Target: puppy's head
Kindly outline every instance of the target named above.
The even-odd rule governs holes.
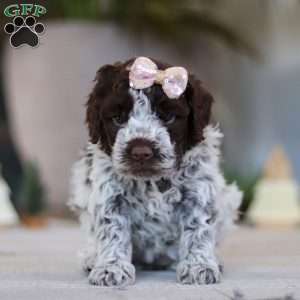
[[[91,142],[97,145],[112,158],[113,165],[118,173],[125,176],[146,178],[167,176],[180,165],[181,158],[185,152],[201,141],[203,137],[203,129],[209,123],[212,101],[212,97],[193,75],[189,75],[187,87],[184,93],[177,99],[169,99],[165,94],[160,85],[156,84],[144,90],[136,90],[129,87],[129,68],[134,60],[130,60],[126,62],[103,66],[98,72],[95,79],[96,83],[87,103],[87,123]],[[159,70],[164,70],[170,66],[156,61]]]

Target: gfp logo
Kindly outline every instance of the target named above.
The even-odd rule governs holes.
[[[6,17],[13,18],[12,22],[8,23],[4,26],[4,31],[10,35],[10,43],[12,47],[17,48],[23,45],[28,45],[32,47],[35,47],[39,45],[39,36],[44,33],[45,27],[41,22],[37,22],[37,18],[43,15],[47,12],[46,8],[40,5],[32,4],[14,4],[6,7],[4,11],[4,14]]]

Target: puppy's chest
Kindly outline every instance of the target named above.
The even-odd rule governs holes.
[[[127,197],[129,205],[129,213],[133,228],[134,231],[145,231],[154,234],[164,231],[166,234],[168,230],[173,230],[176,222],[176,213],[175,209],[177,204],[180,203],[182,196],[179,188],[173,185],[171,181],[167,180],[161,180],[159,181],[151,181],[139,182],[135,181],[130,189],[129,189]]]

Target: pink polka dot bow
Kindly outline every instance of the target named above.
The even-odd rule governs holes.
[[[150,87],[156,83],[162,85],[163,92],[171,99],[175,99],[179,97],[185,90],[187,85],[188,79],[188,73],[186,69],[182,67],[172,67],[165,70],[159,70],[157,66],[153,61],[146,57],[138,57],[134,62],[130,68],[129,77],[130,83],[130,87],[137,89],[144,89]]]

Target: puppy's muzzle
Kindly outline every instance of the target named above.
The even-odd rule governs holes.
[[[158,172],[157,166],[159,162],[159,154],[157,150],[152,142],[144,138],[137,138],[130,141],[127,148],[126,154],[127,158],[127,162],[129,169],[130,173],[139,176],[148,176],[153,175]]]
[[[152,147],[144,143],[145,144],[136,145],[131,148],[130,152],[130,156],[132,160],[140,162],[146,161],[152,158],[154,154]]]

